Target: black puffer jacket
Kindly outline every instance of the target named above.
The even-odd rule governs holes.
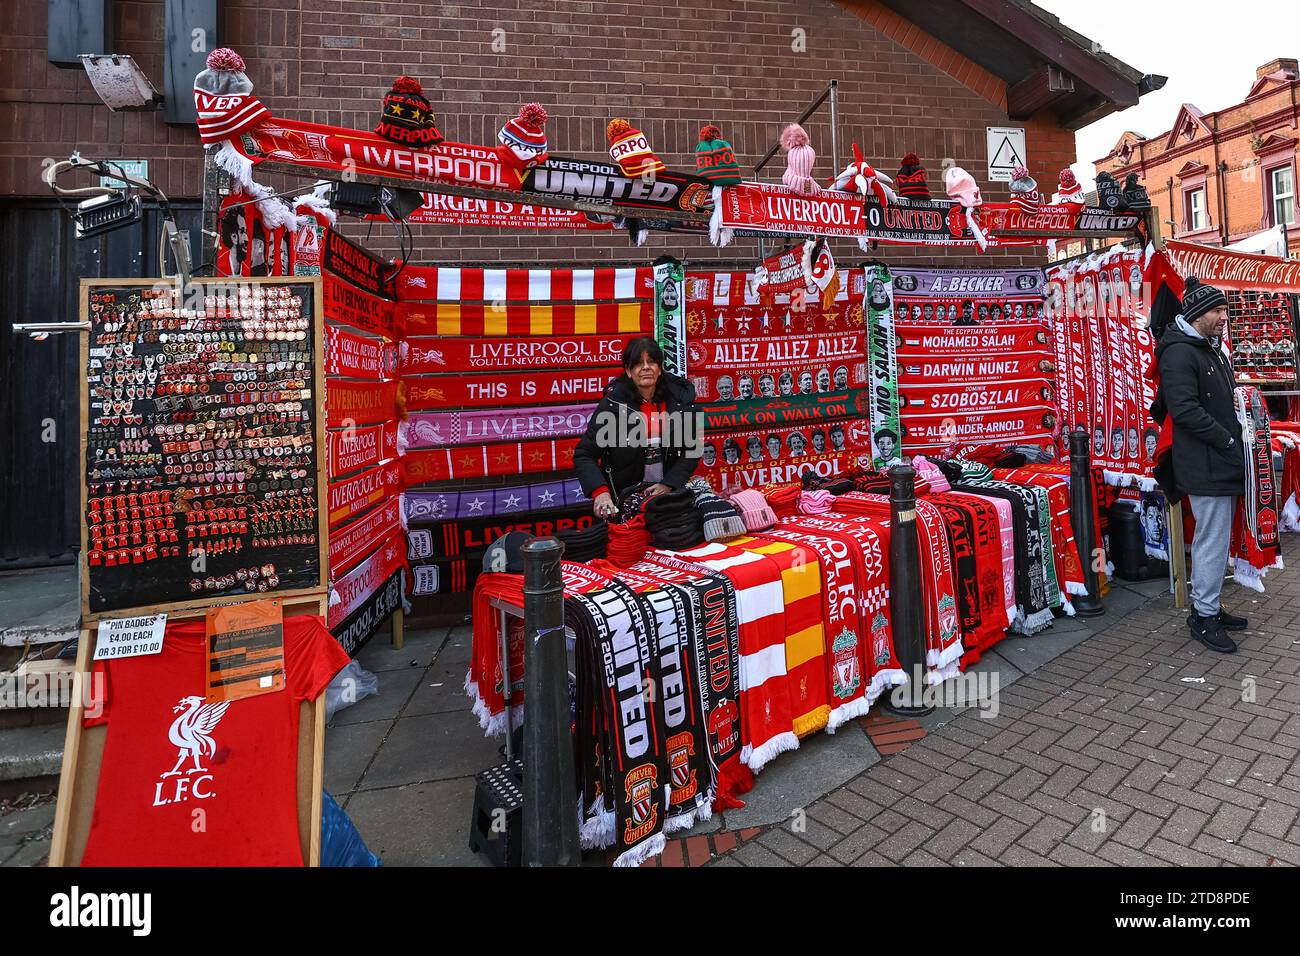
[[[623,491],[643,481],[645,472],[645,449],[601,442],[610,432],[609,421],[617,425],[616,435],[627,435],[631,429],[643,430],[639,424],[634,425],[634,417],[640,414],[641,398],[628,378],[620,377],[611,382],[597,406],[573,454],[575,471],[585,493],[590,497],[601,486],[607,486],[617,500]],[[697,428],[694,387],[685,379],[663,372],[659,383],[658,400],[664,403],[666,411],[678,425],[690,422],[686,429],[678,427],[664,437],[663,484],[673,489],[681,489],[694,473],[702,452],[702,428]]]
[[[1240,426],[1235,413],[1233,393],[1235,382],[1229,360],[1207,339],[1189,335],[1176,322],[1167,328],[1156,349],[1160,375],[1160,392],[1152,411],[1158,422],[1166,412],[1173,419],[1172,477],[1175,487],[1183,494],[1210,496],[1236,496],[1244,493],[1245,470]]]

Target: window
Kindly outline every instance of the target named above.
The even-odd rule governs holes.
[[[1289,225],[1295,223],[1295,194],[1294,171],[1292,166],[1288,165],[1273,169],[1269,173],[1269,184],[1273,225],[1284,224]]]
[[[1206,228],[1206,193],[1205,186],[1188,191],[1187,198],[1186,219],[1188,230],[1194,232]]]

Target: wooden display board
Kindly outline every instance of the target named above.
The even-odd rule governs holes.
[[[285,598],[313,595],[328,589],[324,353],[321,279],[299,278],[230,278],[191,284],[181,301],[210,304],[216,297],[286,288],[302,302],[293,320],[306,319],[303,339],[272,339],[249,330],[250,320],[231,317],[154,318],[136,311],[148,295],[176,286],[165,279],[86,279],[81,283],[81,318],[92,326],[80,350],[87,380],[81,395],[81,557],[79,566],[82,623],[130,613],[202,609],[215,603],[275,596]],[[174,504],[186,495],[242,508],[248,520],[255,506],[307,484],[306,478],[283,477],[305,471],[312,477],[307,495],[315,509],[297,537],[315,536],[315,543],[253,548],[255,543],[290,537],[274,531],[258,534],[250,522],[242,532],[232,530],[233,521],[204,522],[204,532],[225,526],[222,543],[239,542],[237,553],[207,554],[204,572],[194,572],[190,544],[208,539],[189,538],[188,512],[176,514]],[[240,432],[272,405],[292,405],[296,400],[312,417],[276,440],[311,440],[296,469],[278,468],[275,453],[288,447],[248,447],[258,440],[243,437],[207,439],[206,434],[222,435],[226,424]],[[179,555],[143,559],[139,528],[148,526],[143,503],[112,511],[112,522],[103,522],[105,499],[142,499],[145,494],[163,495],[178,538],[167,549]],[[160,480],[101,480],[123,472],[108,459],[105,446],[128,434],[146,460],[144,470],[203,469],[215,479],[209,484],[195,474],[162,474]],[[168,388],[199,388],[188,393],[159,395],[169,360],[188,356],[197,339],[206,349],[208,367],[226,355],[240,363],[220,361],[221,373],[204,371],[193,381],[169,381]],[[109,523],[130,533],[116,552],[132,562],[107,567],[91,545]],[[306,388],[268,390],[267,367],[307,355],[300,372]],[[194,581],[228,580],[229,586],[194,590]],[[224,486],[238,490],[202,496],[203,489]],[[267,565],[277,580],[262,590]],[[230,448],[250,458],[222,458]],[[112,448],[119,463],[132,454]],[[237,483],[216,480],[239,473]],[[255,567],[258,583],[248,583]]]
[[[90,830],[97,794],[100,771],[108,729],[107,725],[84,727],[84,682],[91,672],[98,628],[91,626],[80,631],[73,698],[66,729],[49,862],[50,866],[79,866]],[[297,752],[297,817],[302,856],[307,866],[320,866],[325,723],[325,695],[301,703]],[[284,601],[284,617],[307,614],[325,617],[327,600],[325,596]],[[169,621],[202,616],[205,611],[185,611],[169,616]]]

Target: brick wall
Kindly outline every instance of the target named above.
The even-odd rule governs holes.
[[[1003,83],[872,0],[744,0],[732,3],[680,0],[660,4],[509,0],[462,4],[341,0],[226,0],[220,41],[244,55],[259,96],[274,113],[335,125],[370,128],[392,76],[406,71],[423,79],[446,137],[487,144],[522,101],[539,99],[552,115],[547,129],[553,149],[564,155],[604,157],[607,119],[620,114],[642,129],[669,166],[690,170],[700,125],[718,122],[744,165],[752,166],[791,119],[834,78],[840,79],[841,162],[854,141],[888,173],[909,149],[920,153],[937,192],[942,159],[950,157],[984,180],[986,126],[1008,124]],[[91,157],[150,159],[151,175],[173,197],[198,197],[201,161],[195,130],[166,126],[157,114],[111,114],[99,104],[82,72],[51,67],[45,60],[45,4],[39,0],[8,0],[0,15],[0,195],[41,196],[40,159],[64,156],[78,147]],[[424,227],[417,250],[423,259],[473,261],[639,260],[668,252],[697,260],[752,260],[757,245],[748,241],[720,251],[698,240],[654,234],[640,250],[609,234],[561,235]],[[114,51],[133,54],[157,84],[162,77],[162,0],[117,0]],[[1048,117],[1035,117],[1025,124],[1031,169],[1050,194],[1060,168],[1075,160],[1074,137]],[[915,263],[1040,263],[1041,251],[956,255],[907,249],[881,251],[882,259]],[[832,173],[825,116],[809,123],[821,178]],[[838,243],[833,250],[845,262],[863,258],[853,243]],[[989,200],[1006,199],[1006,184],[982,184]],[[783,159],[771,168],[778,180]]]
[[[1163,233],[1215,245],[1222,244],[1225,220],[1229,243],[1237,241],[1272,226],[1265,198],[1264,178],[1275,165],[1291,162],[1294,171],[1297,152],[1294,146],[1280,153],[1257,154],[1256,147],[1274,135],[1284,140],[1300,140],[1300,83],[1293,81],[1260,90],[1255,97],[1203,117],[1208,131],[1198,124],[1190,141],[1178,133],[1170,144],[1170,129],[1144,140],[1126,133],[1111,153],[1096,162],[1098,170],[1110,172],[1121,180],[1129,171],[1137,171],[1161,212],[1161,220],[1173,219],[1176,225],[1162,224]],[[1201,232],[1187,234],[1184,191],[1189,181],[1178,174],[1191,163],[1207,166],[1204,182],[1211,228]],[[1300,248],[1300,230],[1293,226],[1290,247],[1294,256]],[[1130,142],[1132,151],[1126,163],[1120,147]],[[1276,60],[1257,71],[1259,77],[1281,61]],[[1173,122],[1181,125],[1182,110]],[[1221,173],[1219,164],[1227,164]]]

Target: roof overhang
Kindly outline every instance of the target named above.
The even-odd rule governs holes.
[[[1166,77],[1145,74],[1102,51],[1099,44],[1063,25],[1058,18],[1026,0],[879,0],[885,6],[1007,83],[1007,107],[1009,117],[1022,120],[1043,109],[1052,112],[1063,127],[1076,130],[1105,116],[1136,104],[1140,96],[1163,87]]]

